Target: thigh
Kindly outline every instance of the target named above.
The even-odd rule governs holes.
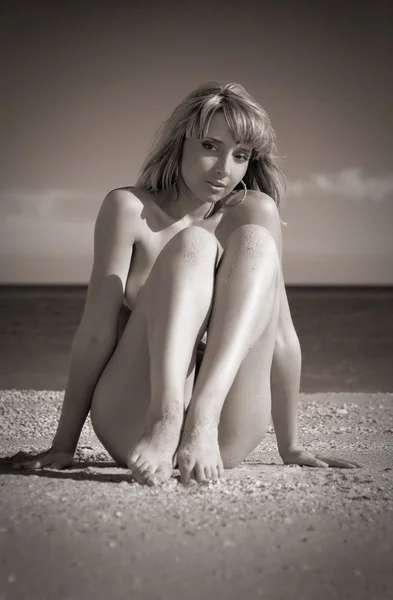
[[[93,428],[97,436],[103,445],[116,462],[126,467],[127,454],[133,442],[136,443],[142,433],[150,395],[149,368],[149,356],[146,333],[146,325],[143,312],[137,303],[131,314],[114,352],[102,373],[94,392],[91,407],[91,419]]]
[[[151,396],[150,375],[150,361],[145,314],[142,308],[143,302],[143,294],[131,314],[124,331],[113,354],[105,368],[96,386],[92,400],[90,416],[93,428],[98,438],[108,452],[119,465],[126,467],[128,454],[132,447],[138,442],[146,427],[148,410]],[[196,351],[195,351],[185,385],[184,397],[185,403],[189,402],[192,392],[195,375],[195,367]]]

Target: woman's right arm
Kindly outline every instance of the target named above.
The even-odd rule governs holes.
[[[117,327],[119,315],[122,307],[126,283],[131,261],[133,245],[138,236],[138,225],[141,211],[140,202],[133,194],[126,190],[119,189],[111,192],[105,197],[98,214],[94,230],[94,260],[83,315],[72,345],[66,389],[58,427],[50,450],[20,464],[25,467],[33,466],[50,466],[52,454],[54,463],[59,464],[58,456],[63,457],[64,465],[70,464],[69,457],[74,454],[83,425],[88,414],[96,385],[117,344]]]

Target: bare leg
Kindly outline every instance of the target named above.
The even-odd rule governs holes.
[[[277,284],[280,265],[278,255],[273,238],[265,228],[254,225],[246,225],[236,229],[230,237],[217,275],[213,309],[209,324],[207,346],[192,396],[179,449],[177,456],[183,482],[187,482],[193,470],[199,482],[218,475],[223,467],[218,440],[218,428],[223,405],[239,370],[248,353],[263,335],[271,320],[273,310],[276,306]],[[261,353],[260,369],[264,363],[270,368],[272,353],[272,343],[267,358]],[[245,401],[243,411],[248,406]],[[249,390],[244,389],[244,395]]]
[[[151,395],[144,433],[129,453],[127,463],[134,477],[141,483],[152,485],[169,479],[172,472],[174,454],[179,443],[185,408],[185,384],[191,365],[195,366],[197,346],[206,329],[212,307],[215,268],[218,256],[218,244],[213,236],[200,227],[190,227],[177,234],[159,256],[144,289],[146,323],[150,362],[150,385]]]
[[[211,234],[197,227],[182,231],[169,242],[156,261],[120,341],[96,388],[92,403],[91,416],[94,430],[106,449],[120,465],[129,465],[138,482],[152,484],[167,479],[171,476],[174,454],[179,442],[184,410],[188,405],[192,394],[197,344],[208,326],[208,343],[192,401],[209,397],[203,390],[214,390],[206,416],[219,412],[219,403],[226,396],[220,419],[218,440],[223,459],[216,469],[199,469],[198,481],[222,475],[222,466],[230,468],[236,465],[261,441],[270,411],[270,368],[276,333],[277,303],[272,284],[279,260],[272,238],[264,228],[247,225],[235,231],[229,239],[217,275],[217,241]],[[213,443],[210,437],[204,437],[208,447]],[[211,315],[213,290],[215,286],[214,307]]]

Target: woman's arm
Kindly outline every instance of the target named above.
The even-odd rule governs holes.
[[[138,236],[141,207],[140,200],[125,188],[111,191],[105,198],[97,216],[94,231],[94,259],[83,316],[72,346],[68,377],[60,419],[51,450],[39,454],[39,460],[25,460],[21,466],[39,468],[53,464],[67,466],[76,448],[81,431],[90,407],[96,385],[117,344],[119,317],[123,304],[124,293],[132,256],[133,245]]]
[[[77,333],[72,347],[68,377],[59,423],[52,445],[57,450],[74,454],[83,425],[89,412],[94,391],[97,383],[116,346],[117,340],[117,332],[114,328],[112,336],[101,342],[93,338],[86,338],[81,331]]]
[[[277,339],[272,361],[271,374],[272,419],[277,439],[277,444],[280,456],[283,457],[289,449],[298,446],[298,439],[297,416],[300,385],[301,373],[301,366],[302,360],[300,343],[295,331],[291,338],[285,339]]]
[[[272,418],[277,440],[278,450],[284,464],[296,464],[301,466],[320,467],[356,468],[361,466],[356,461],[348,461],[334,457],[327,457],[307,451],[299,444],[298,437],[297,419],[301,369],[301,347],[297,336],[294,331],[292,336],[285,341],[278,338],[273,357],[271,372]]]
[[[97,382],[116,346],[117,340],[119,315],[121,314],[126,283],[131,261],[133,246],[136,236],[138,218],[140,210],[139,201],[133,194],[126,190],[119,189],[111,192],[106,196],[98,213],[94,231],[94,261],[82,320],[72,347],[69,373],[59,425],[54,440],[54,444],[70,451],[74,451],[83,425],[90,408],[92,398]]]
[[[59,422],[56,433],[50,448],[37,454],[32,454],[21,452],[12,457],[12,464],[14,468],[35,469],[46,467],[61,469],[69,467],[73,462],[73,458],[84,423],[89,411],[96,384],[116,345],[116,335],[104,344],[94,339],[85,337],[79,329],[72,345],[69,373]]]

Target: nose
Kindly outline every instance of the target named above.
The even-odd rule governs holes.
[[[216,172],[219,176],[219,177],[223,179],[227,176],[229,176],[231,168],[231,156],[227,154],[228,155],[221,155],[221,156],[217,161],[215,168]]]

